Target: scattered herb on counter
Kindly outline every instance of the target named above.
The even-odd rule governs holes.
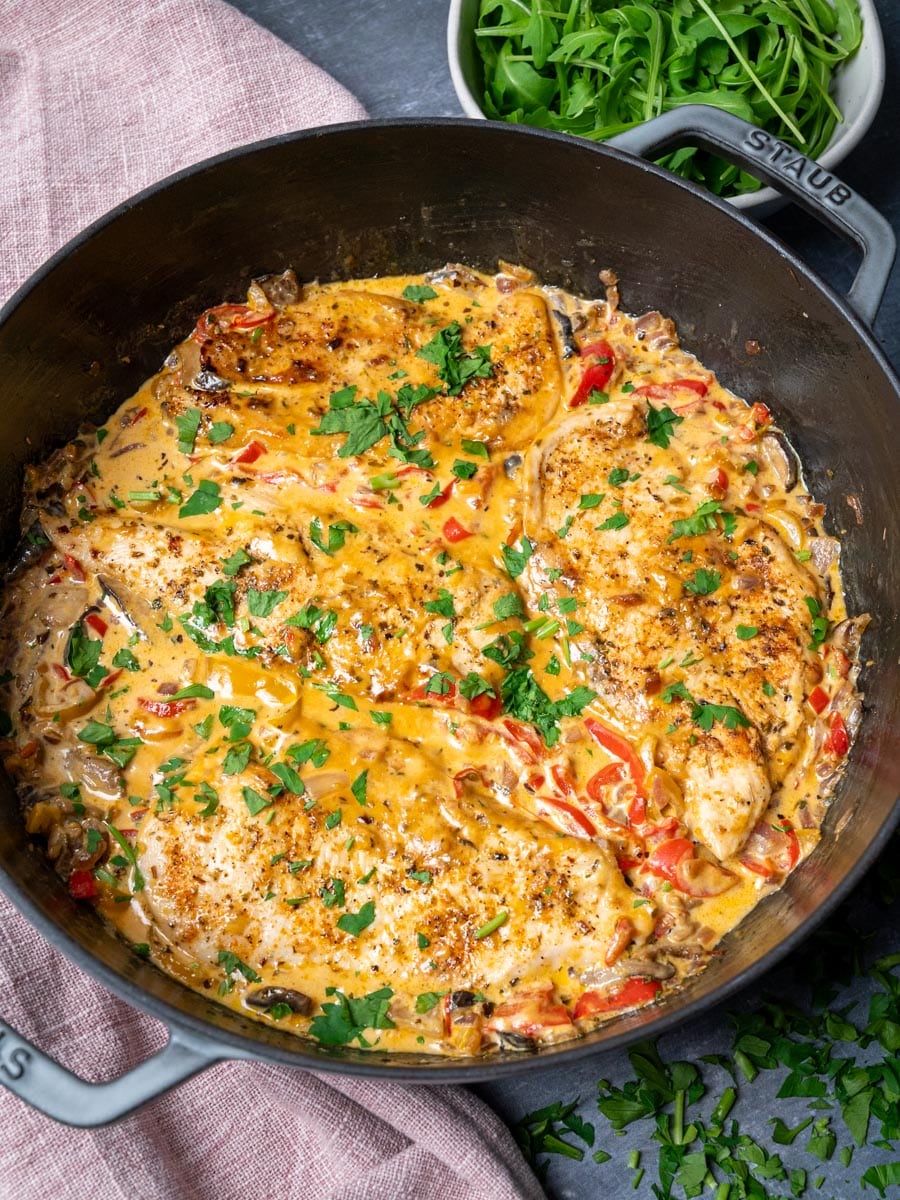
[[[892,918],[887,906],[900,902],[900,879],[895,866],[899,834],[860,886],[853,916],[841,910],[798,951],[791,972],[810,991],[808,1005],[772,998],[729,1016],[733,1029],[730,1055],[706,1055],[697,1062],[667,1061],[654,1042],[640,1043],[627,1052],[634,1076],[620,1085],[599,1081],[597,1105],[610,1130],[624,1139],[619,1156],[612,1137],[592,1156],[599,1165],[617,1158],[632,1171],[639,1166],[634,1145],[640,1145],[646,1169],[655,1171],[657,1180],[637,1194],[659,1200],[684,1200],[707,1195],[713,1200],[813,1200],[814,1195],[863,1197],[871,1187],[882,1198],[900,1183],[900,1161],[896,1161],[900,1122],[900,952],[881,956],[864,969],[860,961],[866,942]],[[577,1141],[592,1149],[597,1131],[578,1115],[579,1101],[557,1102],[522,1117],[512,1130],[521,1150],[544,1182],[552,1154],[582,1161],[585,1152]],[[769,1136],[750,1137],[740,1122],[755,1118],[768,1108]],[[882,1161],[854,1167],[854,1150],[872,1146],[882,1153]],[[839,990],[860,976],[865,994],[846,1003]],[[859,911],[872,926],[860,929]],[[640,1186],[640,1173],[631,1179],[636,1191]],[[772,1071],[772,1083],[757,1082]]]

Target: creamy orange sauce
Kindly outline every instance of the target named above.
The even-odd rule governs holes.
[[[423,276],[297,287],[289,276],[252,285],[247,305],[213,308],[157,374],[107,422],[29,473],[23,524],[32,542],[6,590],[2,650],[11,725],[4,758],[22,793],[30,831],[43,837],[61,875],[164,970],[242,1010],[319,1039],[464,1054],[572,1037],[631,1006],[658,1001],[704,963],[719,940],[814,847],[826,799],[857,723],[855,644],[863,622],[845,619],[837,552],[766,407],[747,407],[679,346],[671,324],[655,313],[636,320],[619,311],[612,279],[604,301],[585,301],[539,285],[522,269],[503,266],[495,278],[458,267]]]

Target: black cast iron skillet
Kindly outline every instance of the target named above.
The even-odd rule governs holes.
[[[897,494],[899,389],[869,331],[894,256],[894,238],[887,224],[846,186],[761,132],[713,109],[680,109],[629,133],[618,146],[639,153],[657,152],[678,142],[702,143],[779,187],[860,245],[865,259],[847,302],[834,294],[777,241],[725,204],[621,149],[483,122],[441,121],[352,125],[281,137],[204,163],[138,196],[74,240],[29,281],[0,315],[0,438],[0,536],[7,552],[15,540],[23,465],[68,440],[84,419],[101,421],[146,378],[207,306],[242,295],[251,276],[292,266],[301,278],[341,278],[430,269],[452,259],[495,270],[498,257],[530,265],[544,281],[596,295],[598,269],[610,267],[620,275],[624,307],[633,313],[656,307],[676,320],[684,343],[738,395],[768,403],[802,456],[810,489],[828,507],[832,531],[841,537],[849,611],[875,615],[863,647],[866,717],[816,852],[723,943],[724,954],[664,1005],[621,1017],[574,1044],[474,1061],[320,1047],[228,1011],[163,974],[103,927],[91,908],[73,901],[40,852],[29,848],[13,789],[0,779],[0,881],[8,897],[48,939],[116,994],[168,1024],[172,1039],[162,1052],[112,1084],[90,1085],[67,1072],[0,1022],[0,1083],[57,1119],[84,1126],[110,1121],[218,1059],[242,1057],[413,1082],[477,1081],[569,1060],[666,1030],[741,988],[790,952],[851,887],[884,844],[895,821],[900,764],[894,733],[898,708],[900,499]],[[759,342],[761,353],[748,357],[747,340]]]

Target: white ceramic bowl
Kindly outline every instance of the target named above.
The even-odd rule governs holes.
[[[885,63],[884,46],[874,0],[858,0],[863,23],[862,42],[855,55],[835,72],[833,95],[844,116],[843,122],[837,125],[828,145],[818,158],[820,165],[832,169],[857,145],[872,123],[881,99],[885,80]],[[484,119],[480,101],[483,91],[480,59],[475,44],[474,29],[477,23],[479,0],[451,0],[448,23],[448,54],[451,77],[460,103],[467,116]],[[750,211],[757,217],[765,216],[787,203],[786,199],[769,186],[758,191],[729,198],[729,202],[737,208]]]

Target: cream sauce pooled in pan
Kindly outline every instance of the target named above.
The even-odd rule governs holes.
[[[428,275],[299,286],[291,273],[253,283],[246,304],[211,308],[153,378],[108,421],[28,472],[21,551],[5,591],[2,650],[7,705],[5,760],[25,804],[26,819],[75,897],[89,901],[162,969],[231,1006],[320,1041],[469,1055],[575,1037],[621,1011],[659,1001],[707,962],[718,941],[814,847],[827,798],[859,720],[856,654],[864,620],[845,615],[836,551],[768,408],[737,399],[679,345],[672,324],[655,312],[635,320],[619,311],[614,278],[599,302],[540,286],[527,271],[504,264],[493,278],[456,265]]]

